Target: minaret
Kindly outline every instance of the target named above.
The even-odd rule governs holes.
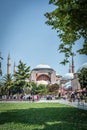
[[[72,73],[72,67],[69,61],[69,73]]]
[[[2,56],[1,55],[1,51],[0,53],[0,74],[2,77],[2,73],[1,64],[1,60],[3,60]]]
[[[11,74],[11,61],[10,54],[8,54],[7,63],[7,74]]]
[[[74,53],[72,56],[72,73],[74,73],[75,66],[74,65],[74,55],[75,57]]]
[[[14,67],[13,72],[15,75],[16,69],[16,65],[14,61]]]

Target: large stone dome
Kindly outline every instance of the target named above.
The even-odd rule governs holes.
[[[81,67],[76,71],[78,72],[83,68],[87,68],[87,62],[81,65]]]
[[[71,81],[70,81],[66,83],[65,82],[64,88],[67,89],[71,89],[72,88],[71,83]]]
[[[74,77],[73,73],[66,73],[62,79],[65,80],[70,80],[74,78]]]
[[[44,70],[55,71],[48,65],[44,64],[40,64],[36,66],[33,70],[36,71],[34,70],[38,71],[40,70]]]
[[[46,68],[50,69],[51,67],[48,65],[44,64],[40,64],[35,67],[36,68]]]

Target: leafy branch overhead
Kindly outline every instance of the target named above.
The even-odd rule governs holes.
[[[80,54],[84,54],[87,55],[87,0],[49,0],[49,4],[53,4],[55,6],[55,10],[53,10],[53,11],[49,13],[45,13],[45,15],[48,20],[47,19],[46,24],[52,26],[52,29],[55,29],[57,31],[59,38],[60,36],[61,43],[62,44],[60,44],[58,49],[60,53],[64,53],[65,55],[65,61],[67,61],[67,60],[72,54],[72,48],[76,41],[80,39],[81,38],[83,38],[83,47],[79,50],[76,51],[80,53]]]

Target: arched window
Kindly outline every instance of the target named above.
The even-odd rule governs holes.
[[[43,75],[39,75],[36,80],[39,81],[43,80],[46,81],[50,81],[50,77],[48,75],[42,74]]]

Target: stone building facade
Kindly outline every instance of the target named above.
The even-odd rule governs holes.
[[[53,70],[55,69],[53,69],[49,66],[48,65],[40,64],[41,65],[37,65],[31,72],[31,77],[30,78],[32,82],[35,82],[39,84],[55,84],[56,82],[56,72]]]

